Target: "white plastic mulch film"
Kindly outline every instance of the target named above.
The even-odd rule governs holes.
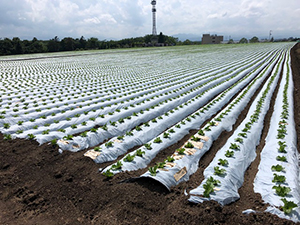
[[[271,206],[266,210],[283,218],[290,219],[296,222],[300,222],[300,197],[299,174],[299,157],[296,145],[297,143],[296,138],[297,138],[294,121],[293,100],[293,84],[292,71],[290,65],[290,58],[287,54],[286,61],[284,66],[283,75],[276,101],[272,117],[269,131],[266,140],[266,144],[261,153],[261,159],[258,172],[254,182],[254,191],[261,194],[264,201]],[[297,206],[293,208],[290,214],[286,214],[278,209],[285,206],[284,202],[294,202]],[[277,179],[275,176],[281,176],[284,180]]]
[[[272,206],[269,210],[283,216],[279,206],[283,206],[283,199],[277,196],[272,181],[275,175],[271,167],[278,164],[285,169],[275,174],[285,176],[286,182],[280,185],[290,189],[289,194],[285,196],[285,200],[299,205],[299,192],[297,184],[299,176],[293,117],[292,80],[289,57],[284,65],[284,55],[295,43],[264,43],[266,44],[194,46],[186,46],[167,48],[108,51],[82,52],[71,57],[65,53],[0,57],[0,132],[4,134],[4,138],[24,138],[33,139],[41,143],[57,143],[62,151],[66,150],[75,152],[85,150],[84,154],[92,158],[98,163],[119,160],[106,168],[102,172],[118,173],[147,167],[157,154],[176,143],[194,130],[204,125],[204,129],[182,146],[183,151],[175,151],[173,155],[169,156],[170,162],[160,164],[160,168],[153,168],[141,176],[156,179],[169,188],[187,180],[198,168],[199,161],[224,130],[231,130],[238,117],[267,76],[272,73],[250,108],[247,116],[205,171],[205,179],[199,187],[191,191],[190,201],[197,202],[213,199],[223,204],[227,204],[239,198],[237,190],[242,184],[245,171],[255,157],[255,149],[260,140],[264,117],[269,108],[270,99],[278,81],[281,69],[288,78],[282,80],[275,107],[282,108],[287,118],[282,121],[280,110],[275,111],[268,137],[266,141],[267,154],[276,159],[266,158],[264,149],[255,184],[255,191],[261,193],[264,200]],[[298,207],[292,210],[292,216],[284,215],[295,221],[299,218]],[[204,186],[210,186],[209,198],[203,197]],[[276,137],[279,128],[285,135],[280,142]],[[276,162],[278,155],[287,161]],[[286,153],[277,152],[280,147],[286,149]],[[224,166],[220,164],[220,159],[226,159],[227,164],[223,160]],[[224,176],[215,175],[216,167],[218,172]],[[268,177],[263,183],[260,177]],[[208,124],[203,123],[209,119]],[[233,152],[232,157],[228,152]]]

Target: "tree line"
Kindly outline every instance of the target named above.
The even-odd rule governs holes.
[[[160,46],[188,45],[193,44],[197,44],[197,42],[186,41],[182,42],[177,40],[179,39],[171,36],[164,35],[161,33],[156,37],[151,35],[147,35],[143,37],[128,38],[120,40],[100,40],[95,37],[93,37],[86,39],[83,36],[75,39],[71,37],[66,37],[60,40],[57,36],[49,40],[39,40],[35,37],[31,40],[22,40],[17,37],[10,39],[8,38],[0,39],[0,55],[11,55],[20,54],[41,53],[51,52],[68,51],[83,50],[102,49],[128,48],[137,47],[143,47],[159,45]]]

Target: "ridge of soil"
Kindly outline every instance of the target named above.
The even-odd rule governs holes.
[[[265,206],[258,195],[253,197],[253,193],[249,193],[251,180],[241,188],[241,199],[227,206],[221,207],[218,203],[211,201],[195,205],[188,202],[184,192],[188,185],[192,185],[192,182],[180,184],[168,192],[165,187],[153,180],[145,179],[139,179],[133,182],[126,180],[139,174],[143,171],[133,172],[126,172],[115,176],[111,179],[107,179],[100,174],[98,170],[102,165],[95,164],[91,159],[83,156],[83,152],[74,153],[68,152],[58,153],[58,149],[50,145],[46,144],[40,146],[34,141],[20,139],[5,141],[0,133],[0,224],[141,224],[239,224],[295,224],[290,221],[281,219],[274,215],[264,212],[248,215],[240,213],[243,210],[258,207],[262,212]],[[298,137],[298,151],[299,149],[300,112],[296,110],[300,105],[299,91],[300,83],[300,42],[291,51],[295,92],[294,96],[295,120]],[[246,173],[253,173],[249,170],[255,170],[255,165],[251,165]],[[266,135],[267,129],[264,130],[262,135]],[[267,118],[265,126],[269,123]],[[270,119],[270,114],[266,117]],[[166,156],[162,155],[157,158]]]

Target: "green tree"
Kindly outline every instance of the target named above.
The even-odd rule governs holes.
[[[243,37],[239,42],[239,43],[243,44],[248,43],[248,40],[247,39]]]
[[[13,48],[12,54],[23,54],[24,52],[23,46],[21,41],[18,37],[14,37],[12,40]]]
[[[161,31],[158,38],[158,43],[165,43],[165,37]]]
[[[89,49],[98,49],[99,47],[99,42],[98,38],[92,37],[88,39],[86,47]]]
[[[227,44],[233,44],[234,43],[233,39],[230,39]]]
[[[0,40],[0,49],[1,55],[9,55],[13,53],[13,45],[12,41],[8,38],[4,38],[4,40]]]
[[[58,37],[56,35],[53,39],[49,40],[48,44],[47,45],[48,51],[51,52],[58,52],[60,49],[60,42]]]
[[[259,42],[259,41],[258,37],[255,36],[250,39],[250,43],[255,43]]]

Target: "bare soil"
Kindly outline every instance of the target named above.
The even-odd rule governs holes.
[[[184,191],[198,186],[203,178],[202,172],[211,161],[215,153],[224,143],[231,133],[225,131],[214,144],[209,154],[204,155],[199,164],[199,170],[192,176],[190,180],[175,187],[169,192],[165,187],[155,181],[147,179],[130,179],[140,176],[146,169],[118,174],[111,179],[106,178],[100,174],[98,169],[109,164],[96,164],[90,159],[83,156],[83,152],[76,153],[64,152],[59,155],[57,147],[46,144],[40,146],[34,141],[20,139],[5,141],[0,133],[0,224],[235,224],[295,224],[290,221],[281,219],[274,215],[262,211],[268,206],[262,202],[260,195],[253,193],[253,180],[257,171],[259,160],[259,154],[264,144],[264,138],[267,134],[274,105],[275,97],[273,97],[269,112],[266,117],[261,144],[257,148],[258,157],[247,170],[244,184],[239,192],[241,197],[238,201],[222,208],[218,203],[212,201],[201,204],[192,204],[187,201],[188,197],[184,195]],[[300,87],[300,44],[298,43],[292,50],[292,68],[294,79],[295,92],[294,97],[296,126],[298,137],[298,151],[300,140],[300,113],[299,109],[300,105],[299,91]],[[158,155],[154,161],[166,158],[180,143],[178,143]],[[241,212],[247,209],[254,209],[262,213],[246,215]],[[248,110],[246,108],[239,118],[237,124],[242,120]]]

